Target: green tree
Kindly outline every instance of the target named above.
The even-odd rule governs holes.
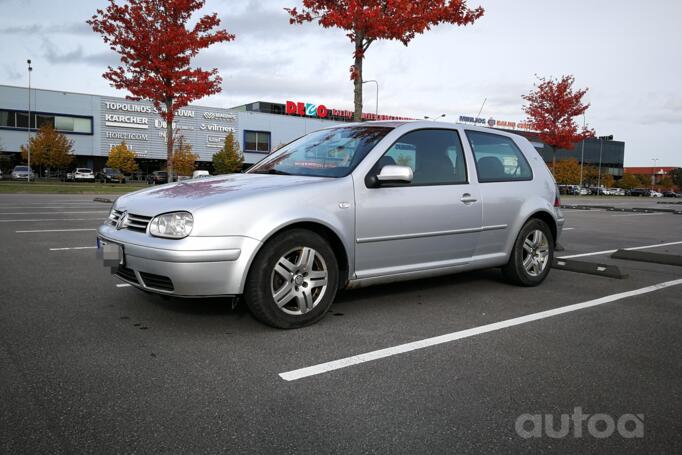
[[[631,189],[639,187],[641,184],[639,179],[635,175],[631,174],[625,174],[617,183],[618,187],[625,189]]]
[[[212,159],[214,168],[217,174],[226,174],[239,172],[243,168],[244,158],[240,150],[239,144],[231,130],[225,137],[223,148],[218,152],[214,154]]]
[[[107,167],[115,168],[120,170],[125,173],[132,173],[138,170],[139,166],[135,160],[136,154],[133,150],[129,148],[125,142],[121,142],[121,143],[111,148],[108,159],[106,163]]]
[[[28,161],[28,152],[30,149],[31,157],[31,165],[43,166],[49,169],[62,169],[68,166],[73,160],[73,141],[69,139],[63,134],[57,131],[50,124],[44,124],[29,140],[28,148],[22,145],[20,148],[22,159]]]
[[[660,188],[665,190],[669,190],[674,186],[674,182],[670,176],[664,176],[658,183],[656,186]]]
[[[639,186],[644,187],[650,187],[652,183],[652,177],[651,175],[643,174],[635,174],[639,181]]]
[[[682,168],[678,168],[668,172],[671,177],[673,182],[678,188],[682,188]]]

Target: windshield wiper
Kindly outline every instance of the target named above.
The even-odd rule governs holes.
[[[291,175],[290,173],[283,171],[275,169],[268,169],[270,170],[254,171],[253,172],[253,173],[262,174],[281,175]]]

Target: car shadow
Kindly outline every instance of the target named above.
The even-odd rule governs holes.
[[[360,288],[343,290],[337,296],[335,303],[350,303],[354,301],[402,294],[416,291],[417,290],[425,293],[459,285],[470,284],[480,281],[487,281],[494,282],[505,285],[507,284],[502,274],[500,269],[495,268],[487,269],[452,274],[429,278],[416,279]]]

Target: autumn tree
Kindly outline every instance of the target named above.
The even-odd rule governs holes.
[[[125,142],[121,142],[121,143],[111,148],[106,165],[108,167],[118,169],[125,173],[132,173],[137,171],[140,168],[135,160],[137,154],[130,148],[129,148]]]
[[[602,173],[601,178],[600,185],[606,188],[613,188],[615,185],[615,181],[614,177],[610,174],[606,173]]]
[[[152,101],[166,124],[166,138],[169,178],[173,175],[173,121],[178,110],[192,102],[205,96],[220,92],[222,80],[216,67],[210,70],[191,67],[192,60],[200,51],[214,44],[233,40],[235,36],[222,29],[217,29],[221,22],[216,13],[204,15],[193,19],[193,14],[204,6],[205,0],[128,0],[120,6],[115,0],[109,0],[108,8],[99,10],[87,22],[95,32],[101,34],[105,43],[120,56],[121,65],[116,68],[109,67],[103,75],[115,88],[127,90],[130,94],[127,98],[133,100],[146,99]]]
[[[41,166],[51,169],[62,169],[70,165],[74,158],[73,151],[73,141],[69,139],[63,134],[57,131],[49,124],[42,125],[37,133],[29,138],[28,148],[22,145],[20,148],[22,159],[27,160],[29,149],[31,154],[31,161],[32,165]]]
[[[555,179],[558,184],[571,185],[579,184],[580,182],[581,171],[580,164],[576,159],[569,159],[565,160],[561,160],[554,165],[554,175]]]
[[[225,138],[223,148],[218,152],[214,154],[212,158],[214,169],[217,174],[222,174],[237,173],[243,168],[244,158],[240,150],[239,144],[234,135],[233,131],[230,131]]]
[[[591,104],[583,104],[582,99],[589,89],[573,89],[574,77],[569,74],[558,79],[539,77],[534,89],[529,94],[521,96],[528,104],[522,107],[528,117],[527,121],[533,130],[539,132],[539,139],[552,149],[552,168],[554,169],[556,162],[556,151],[560,149],[572,150],[577,143],[587,138],[594,136],[595,132],[585,126],[580,130],[574,119],[587,111]]]
[[[583,165],[583,184],[587,186],[596,186],[598,182],[599,178],[599,169],[595,166],[587,165]]]
[[[617,182],[618,187],[625,189],[631,189],[636,188],[640,186],[640,180],[635,175],[631,174],[624,174],[622,178]]]
[[[483,8],[468,9],[466,0],[303,0],[303,7],[300,11],[296,8],[285,8],[290,15],[290,23],[295,24],[316,21],[324,28],[336,27],[344,30],[354,47],[354,63],[350,68],[350,77],[354,84],[354,121],[362,120],[363,61],[365,54],[372,43],[377,40],[398,40],[406,46],[417,34],[421,34],[432,27],[444,23],[461,26],[473,23],[484,14]]]
[[[192,152],[192,148],[190,144],[184,141],[182,137],[180,137],[176,148],[172,156],[172,167],[169,167],[168,172],[170,178],[171,168],[179,175],[186,176],[190,176],[195,168],[195,163],[200,156]]]

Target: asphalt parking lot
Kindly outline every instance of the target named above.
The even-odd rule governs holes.
[[[164,300],[119,284],[95,258],[95,230],[110,208],[85,195],[15,195],[0,195],[0,453],[330,453],[499,453],[504,452],[681,453],[682,441],[682,267],[610,258],[611,251],[621,248],[682,256],[682,214],[565,210],[567,222],[558,256],[616,266],[629,277],[619,279],[555,269],[538,289],[506,285],[498,269],[350,291],[341,294],[327,318],[312,327],[293,331],[273,330],[253,320],[241,304],[235,309],[221,300]],[[514,426],[521,415],[553,415],[555,421],[579,407],[584,414],[641,415],[644,437],[625,438],[616,432],[602,439],[587,433],[586,425],[581,436],[522,438]],[[659,207],[654,200],[623,201],[618,204]]]

